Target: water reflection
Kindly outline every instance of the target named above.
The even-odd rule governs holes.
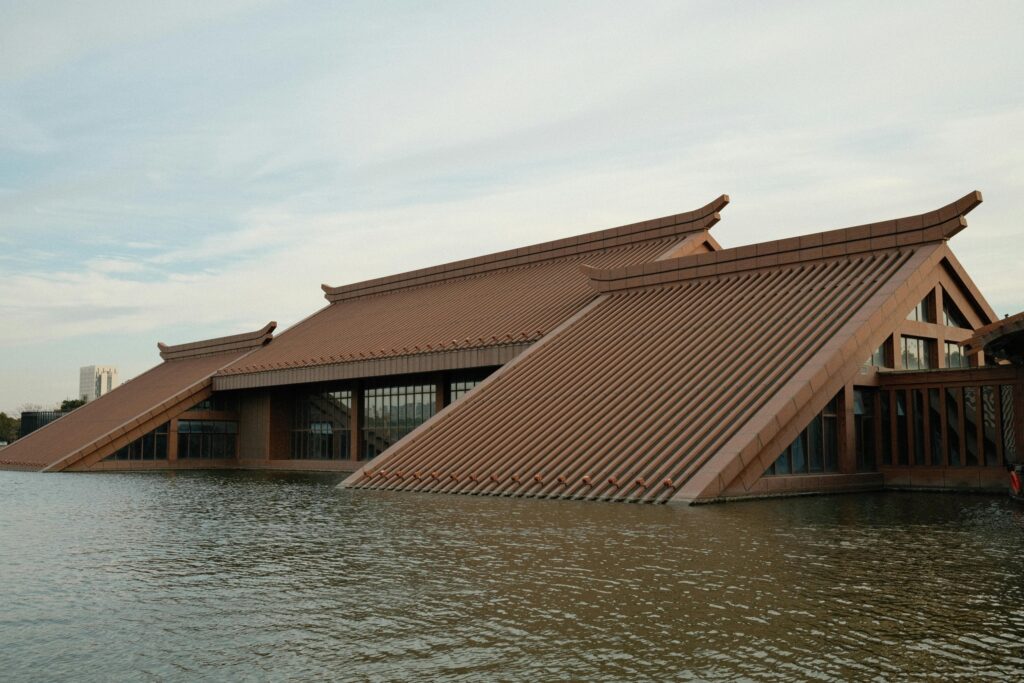
[[[1024,670],[1024,529],[1022,510],[999,498],[909,494],[805,498],[683,509],[678,508],[337,491],[334,478],[272,474],[44,475],[1,472],[0,477],[0,544],[6,575],[0,587],[0,668],[10,680],[383,679],[590,679],[807,680],[889,679],[907,673],[922,676],[1012,677]]]

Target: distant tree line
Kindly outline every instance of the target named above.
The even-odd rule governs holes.
[[[20,426],[20,418],[9,416],[4,412],[0,412],[0,441],[5,441],[9,443],[13,442],[18,437]]]

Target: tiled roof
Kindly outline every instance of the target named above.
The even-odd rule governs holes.
[[[149,431],[151,423],[166,421],[165,413],[185,404],[204,391],[209,392],[212,373],[250,352],[252,344],[248,347],[220,353],[204,353],[166,361],[98,398],[14,442],[0,452],[0,468],[40,470],[45,469],[63,469],[127,434]],[[193,348],[208,348],[222,346],[225,340],[235,340],[231,344],[237,344],[239,336],[263,339],[270,333],[265,327],[261,332],[193,343]],[[164,348],[181,350],[181,346]]]
[[[715,246],[706,230],[719,219],[718,211],[729,201],[724,195],[700,210],[550,243],[337,288],[324,287],[330,305],[281,334],[270,344],[218,374],[218,381],[230,381],[232,375],[279,372],[273,383],[307,381],[295,373],[280,375],[280,371],[402,357],[533,343],[596,296],[580,268],[583,263],[606,269],[655,260],[676,249],[702,251]]]
[[[621,268],[587,269],[601,298],[347,480],[348,487],[440,492],[654,502],[715,496],[750,466],[759,477],[764,468],[756,459],[804,410],[818,411],[886,334],[885,325],[906,315],[903,298],[914,297],[923,269],[934,267],[947,248],[943,242],[964,227],[963,215],[981,201],[974,192],[958,202],[923,216]]]

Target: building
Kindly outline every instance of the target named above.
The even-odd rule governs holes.
[[[45,410],[35,411],[24,411],[20,413],[20,419],[18,437],[20,439],[67,414],[59,410]]]
[[[1006,490],[1005,464],[1019,461],[1024,407],[1024,370],[994,361],[968,341],[998,319],[947,244],[982,198],[975,192],[926,214],[726,249],[709,233],[729,199],[724,195],[695,211],[339,287],[323,285],[327,306],[275,337],[275,322],[251,333],[158,348],[164,362],[117,390],[3,450],[0,467],[51,471],[221,468],[350,471],[343,485],[354,488],[639,502],[700,502],[786,494],[900,488]]]
[[[110,366],[85,366],[80,368],[80,379],[79,398],[85,402],[89,402],[110,392],[119,385],[117,368]]]

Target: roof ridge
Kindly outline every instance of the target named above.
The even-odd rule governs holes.
[[[271,321],[258,330],[238,334],[195,341],[172,346],[159,341],[157,345],[163,360],[175,360],[228,351],[241,350],[261,346],[269,342],[272,338],[277,325],[276,321]]]
[[[967,226],[966,215],[983,201],[981,192],[976,190],[938,209],[922,214],[760,243],[617,268],[600,269],[584,265],[580,268],[590,279],[591,286],[598,292],[607,292],[757,269],[894,249],[948,240]]]
[[[500,252],[336,287],[320,285],[330,303],[377,293],[464,276],[554,260],[604,249],[709,229],[720,220],[719,211],[729,203],[729,196],[724,194],[696,210],[649,220]]]

